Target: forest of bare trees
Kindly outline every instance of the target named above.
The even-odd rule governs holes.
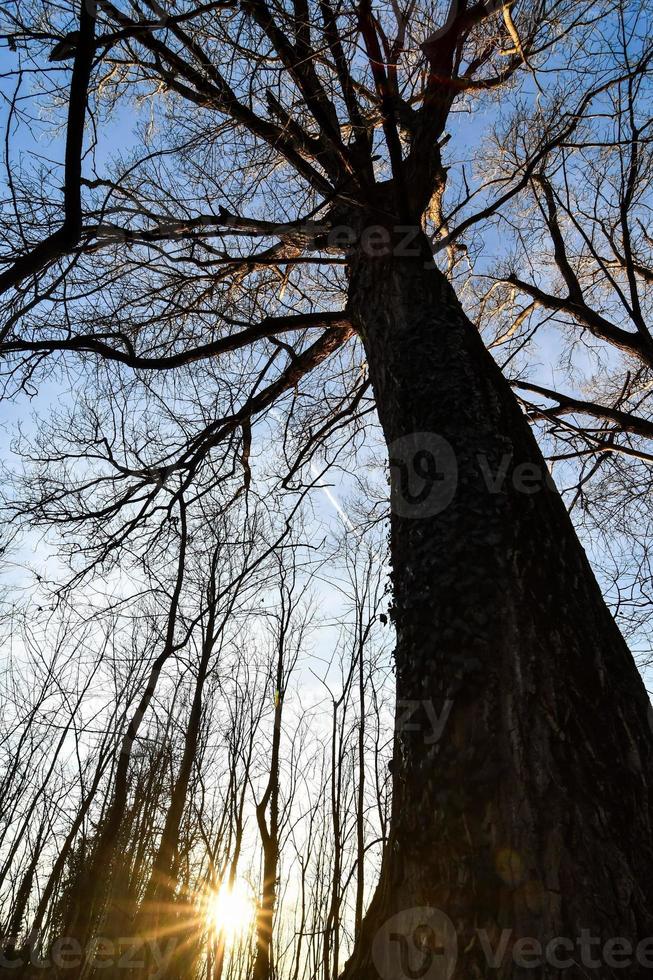
[[[470,980],[489,977],[647,977],[653,969],[653,715],[647,691],[653,629],[653,193],[653,17],[642,0],[85,0],[9,0],[0,16],[4,172],[0,200],[0,394],[3,406],[0,624],[0,977],[165,980]]]

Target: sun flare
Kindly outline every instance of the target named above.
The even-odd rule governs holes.
[[[210,893],[207,900],[207,917],[212,928],[229,940],[233,941],[246,934],[250,926],[254,913],[254,908],[250,892],[244,882],[237,880],[231,887],[225,883],[219,890]]]

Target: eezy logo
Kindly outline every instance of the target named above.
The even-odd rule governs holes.
[[[457,487],[458,467],[453,449],[447,440],[433,432],[414,432],[394,440],[389,447],[389,462],[391,474],[391,509],[398,517],[419,518],[432,517],[444,511],[453,499]]]
[[[454,924],[442,911],[428,907],[415,907],[400,912],[388,919],[375,935],[372,947],[372,960],[382,980],[450,980],[455,968],[457,957],[457,938]]]

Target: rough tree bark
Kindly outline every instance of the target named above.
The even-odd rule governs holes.
[[[363,341],[391,462],[391,542],[398,703],[410,707],[411,725],[397,723],[393,761],[394,793],[391,834],[378,886],[344,980],[402,980],[406,975],[461,978],[534,976],[513,964],[512,942],[520,937],[580,939],[583,928],[602,938],[625,937],[634,944],[653,933],[652,736],[647,695],[631,655],[607,607],[534,438],[506,382],[444,276],[434,267],[426,241],[419,237],[419,255],[351,256],[350,311]],[[382,946],[399,940],[383,936],[383,926],[393,915],[416,906],[442,910],[456,927],[458,956],[430,972],[425,969],[444,943],[437,930],[406,938],[418,946],[414,973],[385,976],[394,955]],[[416,475],[426,473],[429,453],[434,454],[444,495],[454,465],[458,478],[449,504],[434,505]],[[502,966],[489,968],[478,929],[485,929],[493,950],[503,929],[513,930]],[[429,720],[449,699],[453,704],[443,736],[435,741]],[[561,970],[565,977],[588,975],[582,966]],[[651,971],[633,964],[628,976],[647,976]],[[442,449],[429,433],[449,442],[452,452]],[[413,465],[412,499],[405,491]],[[609,965],[593,975],[613,976]],[[535,974],[557,977],[557,969]]]

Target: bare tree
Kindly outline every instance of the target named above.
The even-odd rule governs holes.
[[[492,218],[535,179],[552,153],[592,127],[610,94],[651,74],[643,10],[625,48],[612,46],[606,25],[620,25],[620,2],[410,5],[247,2],[182,8],[165,17],[148,1],[128,7],[102,0],[93,29],[82,9],[74,35],[70,12],[46,5],[45,23],[23,8],[9,13],[11,43],[47,77],[46,57],[74,57],[70,90],[63,249],[44,248],[62,222],[52,175],[10,186],[3,276],[7,391],[37,387],[53,362],[93,380],[92,392],[39,433],[30,472],[11,502],[15,518],[76,529],[85,578],[134,550],[149,562],[165,544],[171,518],[184,499],[210,496],[226,510],[254,493],[254,458],[277,426],[291,465],[276,488],[305,489],[311,463],[324,454],[333,466],[360,436],[373,400],[390,464],[392,605],[398,702],[420,711],[410,728],[396,721],[392,816],[378,887],[365,915],[345,977],[375,978],[386,921],[416,906],[445,912],[459,944],[453,977],[482,975],[488,964],[480,930],[536,938],[624,935],[632,945],[651,933],[653,834],[650,821],[652,740],[646,692],[629,651],[605,603],[526,417],[464,307],[458,257],[463,235]],[[450,130],[464,137],[460,108],[477,118],[499,98],[525,156],[513,168],[471,189]],[[120,159],[81,166],[80,95],[85,89],[93,118],[147,102],[152,119]],[[607,330],[624,350],[648,355],[632,285],[637,271],[625,260],[634,329]],[[337,865],[341,848],[339,764],[343,739],[334,708],[331,805]],[[339,940],[341,882],[329,872],[330,911],[322,948]],[[429,718],[452,704],[446,740],[424,737]],[[12,230],[12,216],[21,206],[34,218]]]

